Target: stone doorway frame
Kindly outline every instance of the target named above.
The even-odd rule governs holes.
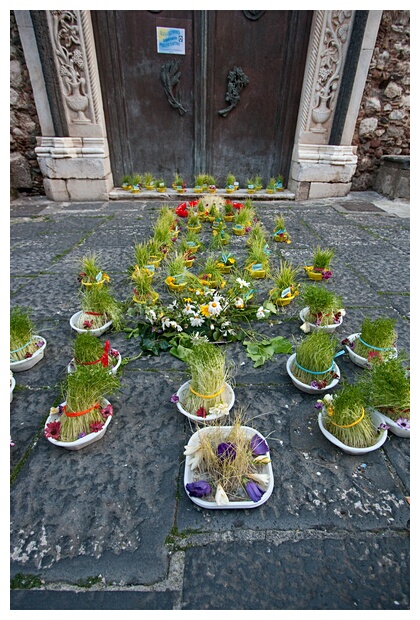
[[[42,132],[35,150],[44,179],[44,186],[47,197],[54,201],[108,200],[114,184],[111,170],[100,83],[90,11],[86,10],[66,11],[14,11],[30,76]],[[288,185],[297,200],[347,195],[357,164],[356,147],[351,144],[381,18],[383,11],[314,11]],[[343,87],[343,74],[347,77]]]

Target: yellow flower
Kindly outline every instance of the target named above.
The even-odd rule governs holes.
[[[332,406],[330,405],[327,409],[328,416],[333,416],[334,412],[334,410]]]
[[[102,277],[105,281],[110,281],[110,279],[109,275],[103,272]]]
[[[205,316],[205,317],[209,317],[210,315],[209,311],[208,310],[208,305],[206,304],[207,305],[202,305],[200,306],[200,310],[201,314]]]
[[[189,298],[184,298],[183,301],[187,303],[191,303],[192,301],[192,299],[188,297]]]

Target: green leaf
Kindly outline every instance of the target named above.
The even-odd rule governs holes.
[[[280,336],[273,338],[271,342],[275,354],[281,354],[292,353],[293,350],[292,345],[289,340],[283,337]]]

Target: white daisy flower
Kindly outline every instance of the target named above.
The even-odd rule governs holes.
[[[186,315],[194,314],[196,312],[196,308],[191,304],[189,303],[188,302],[183,310],[183,313]]]
[[[261,306],[262,307],[258,308],[256,315],[257,319],[262,319],[266,316],[264,308]]]
[[[250,284],[250,283],[238,277],[236,280],[236,281],[239,285],[241,289],[244,287],[249,288]]]
[[[200,327],[204,322],[204,318],[203,318],[199,316],[195,315],[189,318],[191,326],[196,327]]]
[[[218,316],[220,313],[222,309],[220,303],[217,301],[212,300],[214,301],[208,303],[208,311],[210,315],[213,315]]]
[[[234,304],[236,308],[243,308],[244,306],[244,302],[242,298],[238,297],[237,299],[236,297]]]
[[[169,318],[167,317],[163,317],[162,320],[162,327],[163,329],[171,327],[171,322]]]

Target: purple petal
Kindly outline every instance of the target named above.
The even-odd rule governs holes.
[[[179,398],[175,392],[171,397],[169,402],[176,403],[179,401]]]
[[[315,409],[320,410],[323,408],[323,404],[322,403],[318,403],[318,401],[314,406]]]
[[[253,454],[259,456],[257,455],[262,455],[267,453],[269,450],[268,444],[266,443],[264,439],[259,436],[260,435],[255,434],[251,439],[250,442],[250,446]]]
[[[205,481],[198,481],[186,484],[186,489],[190,496],[196,497],[200,498],[207,495],[211,493],[211,487],[209,483]]]
[[[248,495],[253,502],[258,502],[261,498],[265,491],[258,486],[256,482],[252,481],[248,481],[245,486]]]
[[[222,460],[229,459],[227,460],[233,461],[236,457],[236,449],[234,445],[230,442],[225,442],[227,443],[220,443],[217,448],[217,453],[218,457]]]

